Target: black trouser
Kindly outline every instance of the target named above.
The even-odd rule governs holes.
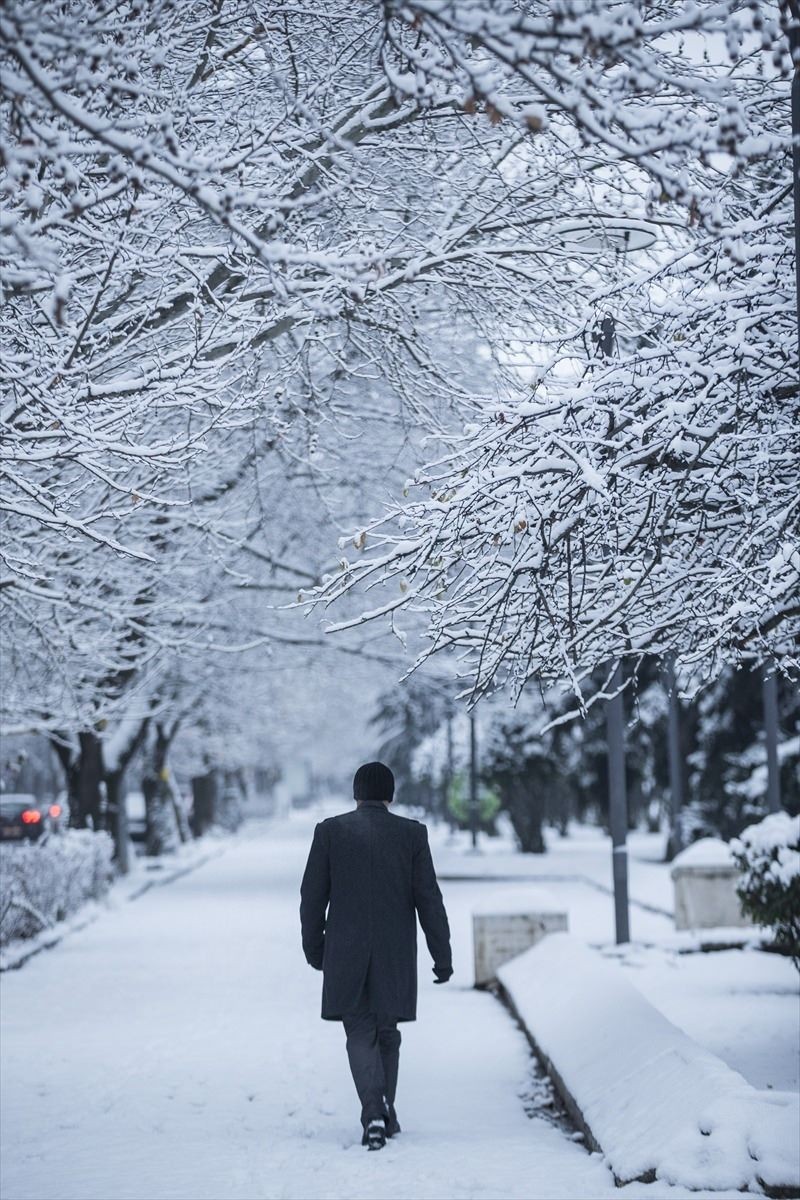
[[[394,1117],[394,1105],[398,1073],[401,1036],[395,1019],[386,1014],[369,1012],[366,996],[362,1000],[356,1011],[343,1017],[349,1063],[362,1108],[361,1120],[364,1127],[371,1119],[383,1117],[389,1121]]]

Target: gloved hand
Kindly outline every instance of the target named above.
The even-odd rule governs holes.
[[[451,966],[445,967],[438,967],[434,966],[433,971],[435,978],[434,983],[439,984],[446,983],[451,978],[453,971]]]

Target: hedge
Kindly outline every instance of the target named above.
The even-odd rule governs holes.
[[[112,863],[113,843],[108,833],[85,830],[69,830],[64,833],[33,844],[0,846],[0,947],[15,939],[31,937],[75,913],[88,901],[101,898],[109,888],[113,873]]]

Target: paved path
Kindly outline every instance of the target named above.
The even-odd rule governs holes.
[[[2,1200],[254,1200],[483,1198],[487,1200],[683,1196],[684,1192],[658,1185],[617,1190],[602,1162],[549,1123],[526,1116],[520,1095],[531,1083],[532,1066],[523,1037],[495,999],[471,990],[464,884],[454,893],[457,974],[452,984],[434,989],[421,950],[420,1022],[405,1028],[398,1106],[405,1133],[379,1154],[367,1154],[358,1143],[357,1103],[347,1072],[341,1026],[319,1021],[319,977],[306,967],[298,944],[298,886],[313,820],[299,816],[251,828],[224,853],[187,876],[119,907],[2,978]]]

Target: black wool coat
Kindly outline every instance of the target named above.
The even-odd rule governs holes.
[[[334,1021],[355,1010],[366,985],[370,1011],[385,1014],[401,1022],[416,1019],[417,982],[416,915],[419,919],[436,969],[451,969],[450,931],[429,848],[427,829],[422,823],[392,814],[383,803],[366,801],[348,813],[322,821],[316,827],[302,883],[300,909],[303,947],[308,963],[323,971],[322,1018]]]

